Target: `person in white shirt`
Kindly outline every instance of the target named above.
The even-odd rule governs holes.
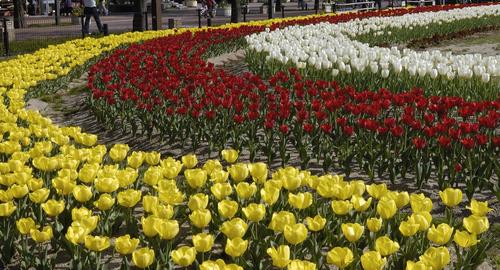
[[[102,33],[102,25],[99,17],[99,13],[96,6],[96,1],[94,0],[83,0],[84,7],[84,11],[85,19],[83,32],[87,34],[90,34],[89,30],[90,18],[93,17],[96,22],[99,32]]]

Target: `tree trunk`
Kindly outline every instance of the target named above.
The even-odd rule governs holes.
[[[238,23],[240,20],[241,9],[241,5],[240,0],[232,0],[231,3],[231,23]]]
[[[319,9],[319,0],[315,0],[314,3],[314,7],[315,11],[318,11]]]
[[[16,29],[19,28],[24,28],[25,26],[25,10],[23,4],[23,0],[14,0],[14,15],[13,13],[14,26]]]
[[[281,0],[276,0],[275,9],[275,10],[277,13],[281,12]]]

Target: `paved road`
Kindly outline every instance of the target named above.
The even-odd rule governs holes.
[[[46,17],[38,16],[28,18],[28,24],[38,24],[38,26],[15,30],[16,40],[43,39],[54,37],[77,36],[81,36],[81,25],[68,25],[70,21],[70,17],[62,17],[63,26],[39,26],[53,23],[54,17]],[[180,10],[168,10],[162,14],[162,29],[167,28],[168,19],[172,18],[179,22],[178,27],[198,27],[198,20],[196,8],[187,8]],[[132,23],[133,13],[126,14],[113,14],[101,17],[102,23],[108,24],[109,33],[120,33],[132,30]],[[314,2],[307,2],[310,10],[300,10],[295,2],[285,3],[285,17],[315,14],[315,11],[313,10]],[[250,12],[252,14],[247,14],[247,21],[261,20],[269,18],[267,14],[256,14],[257,10],[254,6]],[[216,17],[212,19],[212,26],[225,24],[230,22],[229,18],[222,16],[222,12],[218,12]],[[92,18],[90,30],[97,31],[95,23]],[[208,22],[204,18],[201,25],[205,26]],[[274,14],[275,18],[283,15],[279,12]],[[388,1],[384,1],[383,6],[388,6]],[[149,17],[149,25],[151,28],[151,20]]]

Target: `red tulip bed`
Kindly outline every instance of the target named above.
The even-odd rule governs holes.
[[[208,56],[234,50],[242,46],[244,36],[265,30],[265,26],[243,26],[235,29],[215,29],[160,38],[118,50],[99,62],[90,69],[88,86],[92,92],[90,103],[98,118],[110,126],[119,123],[121,128],[129,127],[133,133],[139,130],[152,134],[157,131],[166,142],[188,141],[188,146],[195,150],[205,143],[209,145],[211,151],[219,151],[229,146],[250,151],[250,160],[265,159],[269,162],[278,159],[284,164],[288,163],[291,153],[298,153],[302,167],[307,168],[312,159],[321,161],[324,171],[340,166],[348,176],[356,164],[372,181],[376,176],[389,178],[393,182],[411,174],[418,188],[431,178],[437,179],[440,189],[465,183],[464,190],[469,198],[480,189],[498,192],[500,137],[497,131],[500,125],[500,98],[492,101],[467,101],[460,97],[427,96],[424,88],[393,92],[389,89],[359,89],[356,85],[342,86],[333,81],[313,81],[305,79],[292,67],[286,72],[279,72],[265,80],[257,74],[246,73],[242,76],[230,74],[204,61]],[[289,25],[318,23],[322,21],[337,22],[373,16],[397,16],[407,13],[449,9],[461,6],[435,6],[418,8],[359,13],[285,21],[269,26],[271,30]]]

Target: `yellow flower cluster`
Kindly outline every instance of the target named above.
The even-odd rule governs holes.
[[[145,268],[160,259],[154,256],[163,252],[157,241],[173,242],[186,224],[191,224],[185,232],[192,236],[190,241],[181,243],[169,250],[171,260],[177,265],[186,266],[193,264],[198,254],[211,253],[219,231],[224,235],[224,252],[238,262],[250,247],[263,246],[273,265],[290,269],[316,269],[316,261],[292,260],[299,255],[326,256],[326,262],[343,269],[359,259],[363,269],[382,269],[391,255],[405,257],[413,241],[429,240],[432,244],[427,245],[417,261],[405,259],[407,269],[417,269],[421,266],[434,269],[442,269],[451,262],[447,246],[451,239],[465,250],[479,243],[477,237],[490,227],[485,215],[491,210],[486,202],[472,201],[469,206],[472,215],[464,218],[462,231],[452,222],[435,224],[430,213],[434,205],[431,199],[422,194],[390,191],[385,184],[365,185],[363,181],[346,181],[339,175],[312,175],[309,171],[288,167],[279,169],[271,174],[264,163],[237,163],[238,152],[231,149],[222,151],[223,161],[209,160],[200,167],[196,155],[185,155],[179,160],[169,157],[162,159],[157,152],[130,152],[128,145],[116,144],[108,152],[104,146],[89,147],[61,146],[59,154],[54,155],[50,148],[56,144],[51,142],[40,149],[41,155],[34,158],[28,153],[15,152],[7,162],[1,162],[0,218],[14,217],[20,235],[29,235],[35,242],[42,243],[52,240],[57,218],[65,213],[70,214],[71,222],[65,233],[58,241],[66,240],[77,247],[81,245],[91,252],[101,252],[109,248],[113,241],[115,250],[124,256],[130,255],[135,266]],[[115,214],[127,218],[128,209],[140,212],[140,228],[131,232],[135,237],[128,234],[111,237],[105,234],[110,215]],[[439,193],[442,203],[451,209],[462,201],[461,190],[449,188]],[[242,269],[239,264],[208,260],[199,262],[202,269]],[[39,216],[31,209],[42,208],[43,215]],[[321,251],[323,246],[332,248],[325,255]],[[24,156],[20,166],[10,166],[18,162],[20,156]],[[412,210],[409,214],[402,214],[407,206]],[[331,233],[336,227],[339,233],[332,238]],[[24,211],[13,214],[18,207]],[[40,229],[38,224],[49,224]],[[314,239],[310,248],[308,239]],[[364,245],[374,248],[367,251]]]

